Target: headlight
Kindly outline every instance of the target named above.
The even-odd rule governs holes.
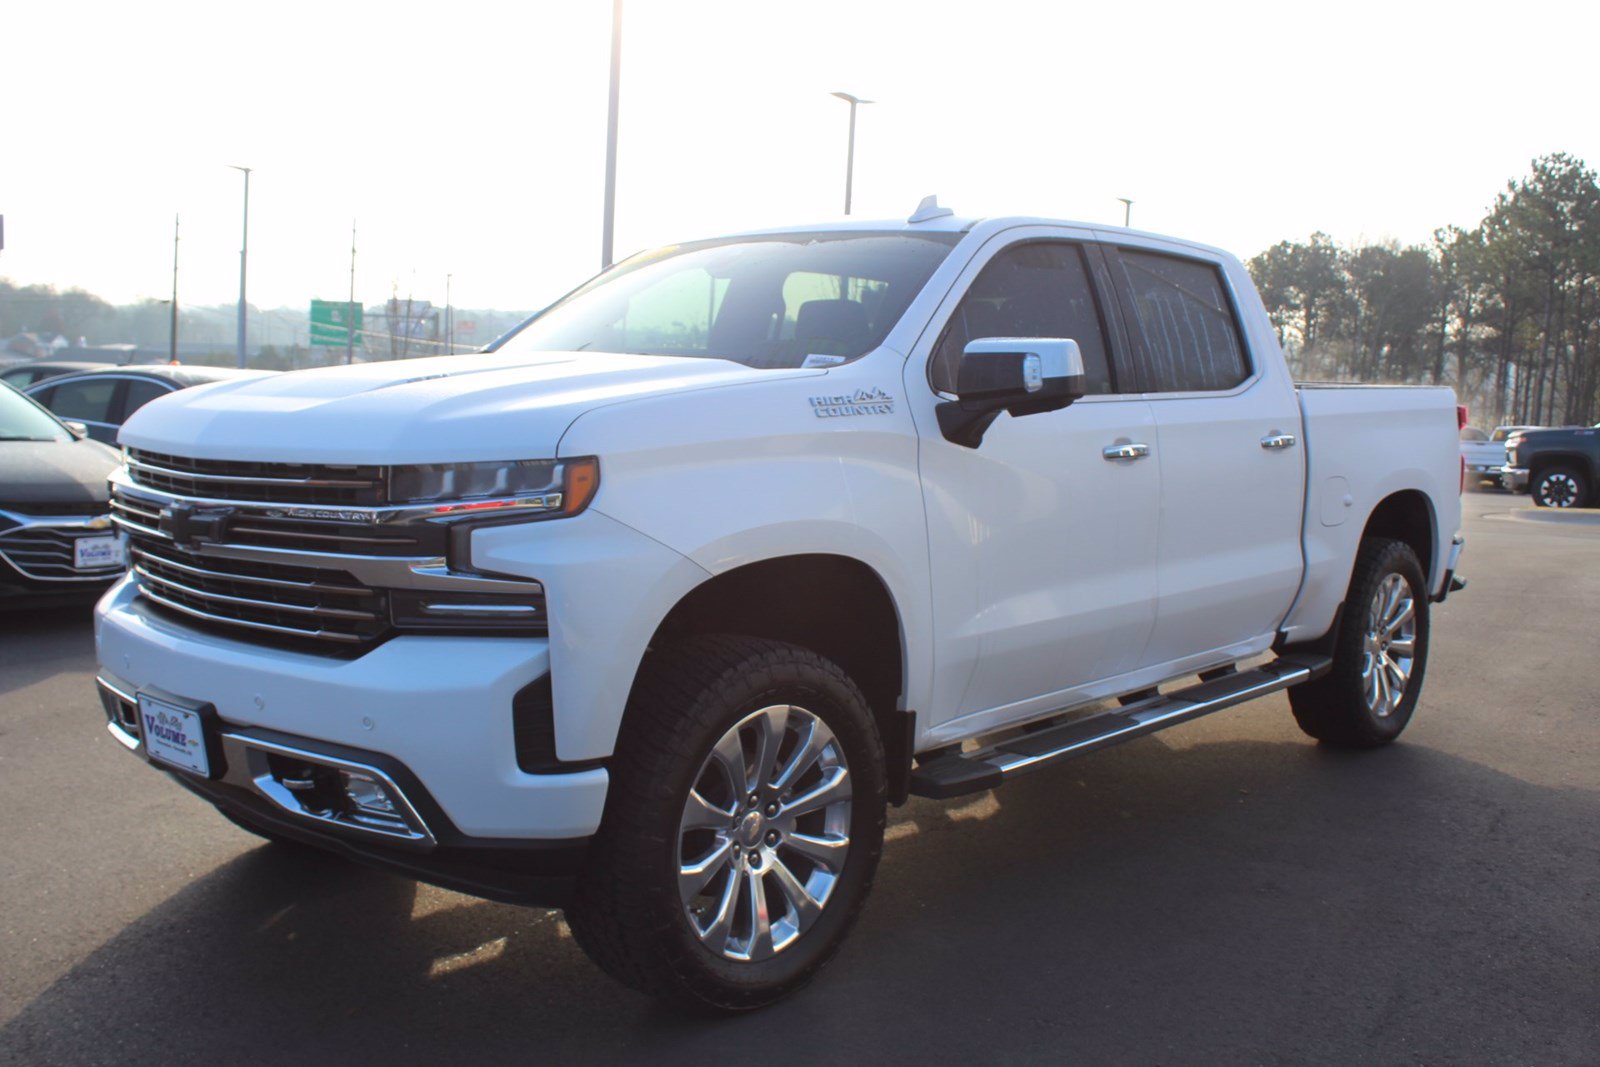
[[[389,495],[391,504],[420,506],[438,516],[463,515],[502,509],[523,509],[551,517],[578,514],[588,505],[599,485],[598,460],[592,456],[567,460],[526,460],[453,464],[431,464],[396,466],[389,471]]]

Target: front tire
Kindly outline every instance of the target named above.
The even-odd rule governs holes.
[[[606,811],[567,917],[577,941],[598,965],[625,984],[692,1010],[730,1012],[764,1007],[803,986],[832,958],[854,922],[869,891],[881,849],[886,809],[884,754],[874,719],[859,689],[835,664],[809,650],[776,641],[732,636],[695,637],[652,654],[635,685],[612,764]]]
[[[1421,690],[1427,659],[1430,625],[1427,583],[1415,552],[1401,541],[1372,538],[1361,542],[1337,637],[1331,670],[1321,678],[1290,689],[1288,695],[1296,721],[1304,732],[1328,745],[1368,749],[1393,742],[1405,728],[1414,711]]]
[[[1531,482],[1530,493],[1536,506],[1561,509],[1584,506],[1590,492],[1588,480],[1582,471],[1568,465],[1558,465],[1542,469]]]

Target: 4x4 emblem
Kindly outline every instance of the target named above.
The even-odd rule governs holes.
[[[852,394],[829,396],[812,396],[810,400],[815,417],[825,418],[881,414],[892,414],[894,398],[879,387],[874,387],[870,389],[858,389]]]

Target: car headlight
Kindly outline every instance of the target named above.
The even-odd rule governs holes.
[[[392,504],[417,506],[438,517],[461,516],[510,508],[529,513],[528,517],[552,517],[576,515],[588,506],[599,486],[599,461],[594,456],[562,460],[524,460],[451,464],[423,464],[392,467],[389,472],[389,497]]]

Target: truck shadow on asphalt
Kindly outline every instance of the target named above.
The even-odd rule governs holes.
[[[555,915],[422,891],[403,879],[280,845],[252,846],[123,929],[0,1029],[0,1061],[26,1063],[431,1061],[435,1062],[712,1061],[753,1048],[764,1062],[1027,1060],[1110,1062],[1580,1062],[1600,1047],[1599,953],[1600,794],[1530,784],[1452,756],[1409,744],[1353,756],[1290,740],[1225,740],[1175,749],[1154,737],[951,806],[918,801],[896,813],[874,896],[841,956],[811,989],[765,1013],[719,1022],[681,1018],[612,983],[588,964]]]

